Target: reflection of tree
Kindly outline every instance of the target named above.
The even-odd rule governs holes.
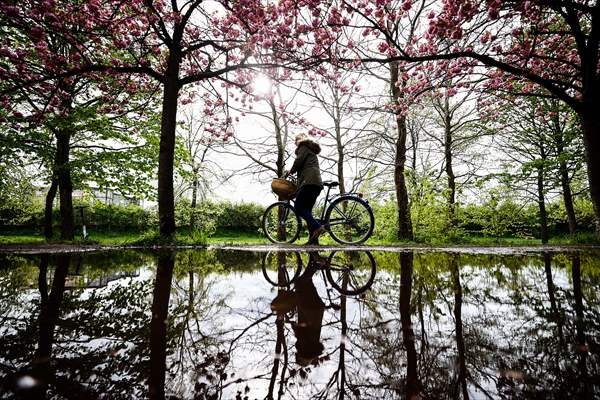
[[[576,394],[586,399],[591,398],[589,383],[589,376],[587,364],[589,348],[585,332],[585,321],[581,281],[581,266],[579,254],[572,255],[572,275],[576,334],[576,352],[578,360],[577,365],[579,371],[577,382]]]
[[[339,376],[338,382],[339,399],[342,400],[346,392],[346,387],[347,383],[346,378],[346,345],[348,337],[347,308],[347,298],[345,295],[341,295],[340,300],[340,318],[341,328],[340,335],[339,358],[337,372]],[[342,288],[346,289],[348,284],[348,277],[345,276],[342,284]]]
[[[218,392],[220,386],[227,377],[224,371],[230,356],[225,353],[226,344],[222,336],[226,333],[219,325],[220,316],[228,311],[225,308],[225,299],[229,293],[214,293],[213,286],[214,281],[209,275],[221,272],[223,267],[212,252],[185,251],[178,252],[175,261],[175,280],[171,283],[172,291],[171,305],[169,309],[168,346],[170,352],[167,358],[169,378],[166,384],[171,388],[171,392],[181,397],[185,397],[192,392],[207,394]]]
[[[564,342],[562,324],[562,317],[560,314],[559,306],[556,297],[556,288],[553,280],[552,267],[552,261],[550,253],[546,252],[543,254],[544,264],[544,269],[546,277],[547,290],[550,303],[551,314],[550,319],[556,323],[557,327],[557,332],[559,340],[559,350],[563,350]]]
[[[0,347],[0,391],[5,391],[2,382],[18,375],[35,373],[36,368],[48,374],[50,381],[45,390],[48,397],[77,398],[94,398],[101,394],[110,393],[112,399],[129,399],[142,392],[147,369],[147,352],[146,341],[148,322],[146,297],[148,285],[143,282],[131,282],[126,286],[118,283],[109,288],[91,291],[76,290],[66,291],[65,283],[70,277],[69,263],[73,257],[67,254],[55,256],[41,256],[37,279],[29,281],[37,283],[37,290],[33,293],[17,286],[8,289],[15,292],[22,291],[19,303],[12,305],[3,301],[0,308],[8,306],[9,310],[11,329],[3,329]],[[118,254],[113,265],[104,256],[94,264],[107,270],[128,270],[134,262],[134,268],[139,268],[142,258],[138,256],[126,260],[126,264],[118,264],[122,259]],[[87,264],[87,260],[95,260],[93,255],[83,257],[82,272],[101,275],[94,265]],[[37,359],[36,363],[31,363],[32,355]],[[8,360],[11,364],[3,364]]]
[[[411,314],[411,298],[413,274],[413,253],[403,252],[399,254],[400,262],[400,293],[399,306],[402,336],[406,354],[406,378],[404,391],[406,398],[411,400],[418,399],[421,391],[421,385],[417,371],[417,355],[415,345],[415,335],[412,327]]]
[[[277,335],[275,347],[275,355],[271,372],[271,376],[269,382],[268,394],[265,398],[270,400],[274,399],[273,395],[279,369],[280,363],[282,364],[281,376],[279,377],[280,383],[278,393],[278,400],[284,393],[284,385],[286,381],[286,377],[285,376],[288,364],[288,354],[285,336],[284,324],[285,320],[283,315],[278,315],[275,322]]]
[[[497,360],[501,374],[496,384],[498,392],[505,396],[516,398],[592,398],[591,392],[600,390],[597,385],[593,386],[592,382],[600,382],[597,355],[589,349],[594,346],[584,331],[592,331],[597,338],[598,330],[598,302],[594,306],[586,304],[585,291],[581,276],[579,254],[575,253],[569,258],[571,262],[564,266],[565,256],[544,254],[540,263],[540,258],[529,259],[517,273],[519,285],[512,288],[516,293],[512,297],[512,302],[504,305],[510,312],[498,316],[500,323],[505,323],[504,330],[498,339]],[[573,290],[561,286],[570,276]],[[571,298],[573,302],[572,311],[564,305]],[[598,287],[598,280],[594,282],[583,282]],[[568,273],[570,263],[572,273]]]
[[[380,271],[370,292],[358,297],[323,296],[324,281],[317,272],[312,281],[325,304],[320,337],[326,351],[306,367],[294,363],[296,338],[292,330],[297,310],[284,316],[270,311],[269,303],[277,292],[262,278],[260,257],[252,253],[181,252],[141,269],[140,277],[117,280],[105,288],[64,290],[58,303],[61,282],[72,280],[73,269],[61,270],[56,257],[35,258],[36,264],[13,271],[0,268],[0,312],[3,319],[0,328],[0,391],[10,397],[8,380],[24,374],[33,375],[33,357],[43,359],[50,348],[48,397],[106,397],[121,399],[146,397],[151,386],[154,397],[193,398],[244,398],[299,398],[346,399],[407,398],[418,395],[424,398],[483,396],[515,398],[592,398],[598,396],[600,315],[599,298],[600,274],[596,258],[585,254],[558,254],[533,257],[455,255],[439,253],[375,254]],[[108,256],[89,264],[87,256],[82,257],[81,274],[100,277],[104,271],[134,270],[153,256],[137,256],[111,263]],[[35,291],[22,286],[35,285]],[[155,274],[155,286],[149,278]]]
[[[150,399],[164,399],[165,395],[165,381],[167,346],[167,322],[170,296],[174,265],[174,254],[170,252],[159,253],[153,294],[152,309],[152,316],[150,326],[150,364],[149,395]]]
[[[38,320],[39,331],[38,338],[38,344],[31,367],[31,376],[40,383],[33,387],[33,391],[29,395],[33,398],[45,398],[49,386],[55,382],[55,377],[52,370],[51,363],[52,349],[55,339],[55,330],[65,289],[65,282],[68,271],[71,256],[68,254],[58,256],[58,265],[54,273],[51,290],[49,294],[47,293],[46,274],[48,262],[47,254],[41,257],[40,268],[40,291],[41,299],[40,312]]]
[[[451,268],[452,284],[454,292],[454,315],[456,344],[458,355],[458,374],[456,383],[460,388],[464,400],[469,398],[466,381],[468,372],[467,371],[465,357],[465,346],[463,334],[462,309],[462,288],[460,280],[460,274],[457,256],[453,255],[451,258]],[[453,393],[455,398],[458,398],[458,392],[454,386]]]

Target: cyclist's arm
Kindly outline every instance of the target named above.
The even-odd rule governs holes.
[[[291,175],[297,173],[303,166],[306,160],[309,151],[305,146],[301,146],[297,156],[288,174],[289,175]]]

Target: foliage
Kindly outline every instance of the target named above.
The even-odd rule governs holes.
[[[177,226],[189,226],[192,213],[195,217],[197,231],[201,234],[210,235],[215,232],[221,211],[218,207],[215,207],[212,203],[204,202],[199,203],[196,208],[192,208],[189,201],[186,199],[182,199],[176,204],[175,211],[175,220]]]
[[[117,229],[144,229],[149,227],[155,225],[157,219],[155,209],[148,210],[136,205],[123,206],[107,204],[97,201],[84,211],[85,215],[86,224],[108,230]]]
[[[20,224],[27,223],[31,215],[39,204],[34,199],[34,188],[29,177],[24,168],[3,162],[4,156],[0,162],[0,225],[5,224]]]
[[[257,231],[261,224],[262,215],[264,212],[264,207],[253,203],[240,203],[222,202],[215,205],[221,208],[222,212],[216,226],[223,229],[232,228],[251,231]]]
[[[375,219],[375,225],[373,233],[373,238],[383,240],[392,240],[396,237],[397,227],[397,217],[396,204],[394,200],[388,200],[382,203],[371,203]]]
[[[540,236],[537,224],[537,205],[533,203],[521,205],[514,200],[502,195],[500,191],[491,191],[481,204],[462,204],[457,207],[455,220],[456,228],[451,227],[443,191],[439,194],[432,191],[412,203],[412,214],[416,241],[426,243],[449,242],[462,242],[474,236],[497,238],[509,237],[534,238]],[[182,230],[177,237],[178,242],[189,244],[206,244],[213,235],[222,242],[237,243],[242,238],[248,240],[259,237],[261,219],[264,208],[256,203],[201,202],[195,211],[191,210],[190,201],[182,200],[176,206],[176,217],[178,225]],[[86,204],[85,213],[86,223],[93,239],[111,243],[122,239],[129,243],[146,244],[156,244],[160,242],[158,233],[154,228],[157,224],[157,213],[155,208],[147,209],[134,205],[108,205],[98,201]],[[375,217],[375,227],[372,241],[395,242],[397,228],[396,203],[392,198],[386,201],[371,203]],[[30,197],[11,211],[13,217],[1,220],[5,234],[14,235],[13,230],[39,226],[43,216],[43,205],[38,201],[31,202]],[[586,242],[590,240],[589,233],[594,231],[594,211],[590,199],[577,198],[574,204],[581,235],[570,240],[576,242]],[[551,236],[562,237],[568,235],[568,223],[563,201],[548,202],[549,231]],[[191,212],[196,213],[197,229],[192,232],[187,231]],[[23,238],[34,240],[22,232],[15,232]],[[105,237],[108,232],[115,232],[115,238]],[[54,210],[54,219],[58,221],[58,210]],[[80,217],[78,212],[75,221],[80,225]],[[9,241],[4,243],[19,241],[14,238]],[[125,232],[136,232],[124,236]]]
[[[251,231],[257,232],[260,228],[262,215],[264,211],[264,207],[253,203],[234,203],[226,201],[217,202],[207,201],[198,203],[196,209],[192,209],[190,202],[186,199],[181,199],[176,206],[176,222],[179,227],[189,227],[191,214],[194,213],[196,217],[196,223],[199,230],[210,235],[218,229],[231,229]]]
[[[198,203],[197,208],[193,211],[188,200],[183,199],[176,205],[176,218],[179,228],[188,228],[191,212],[195,212],[199,235],[211,236],[218,230],[235,230],[249,232],[258,232],[264,208],[258,204],[250,203],[232,203],[227,201]],[[85,206],[84,212],[86,225],[103,231],[126,231],[135,230],[141,232],[157,225],[157,212],[155,208],[146,209],[133,204],[125,206],[121,205],[107,204],[100,201],[89,202],[83,201],[75,204]],[[22,197],[19,202],[5,202],[0,217],[0,224],[6,229],[12,227],[35,227],[40,225],[43,218],[44,210],[41,201],[33,199],[33,194],[25,191],[27,195]],[[53,211],[54,221],[58,220],[59,212],[57,208]],[[77,225],[81,224],[79,212],[76,216]]]
[[[420,203],[413,202],[411,211],[415,228],[415,241],[428,243],[445,242],[462,242],[474,236],[497,238],[513,237],[529,239],[539,237],[539,229],[537,225],[538,212],[536,204],[519,205],[515,200],[501,196],[498,192],[492,194],[481,204],[469,204],[458,206],[455,219],[456,228],[451,228],[443,194],[422,197]],[[376,222],[373,238],[386,242],[395,241],[397,227],[396,218],[396,202],[391,199],[382,204],[372,204]],[[594,213],[591,201],[587,199],[578,199],[575,203],[575,211],[581,232],[578,237],[570,238],[575,242],[589,242],[591,238],[590,234],[594,231]],[[562,200],[548,203],[549,231],[553,236],[559,237],[568,235],[568,221]]]
[[[429,242],[442,240],[449,241],[457,241],[462,235],[462,230],[459,225],[453,223],[447,203],[446,190],[441,191],[437,191],[430,181],[425,181],[420,190],[420,196],[414,198],[411,204],[411,215],[415,232],[415,239],[418,241]]]

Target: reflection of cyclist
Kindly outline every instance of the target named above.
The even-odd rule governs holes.
[[[303,133],[296,136],[295,141],[296,147],[296,158],[291,169],[286,175],[296,174],[297,172],[299,189],[296,196],[295,207],[299,215],[306,221],[309,231],[309,240],[307,244],[318,244],[318,237],[323,233],[324,229],[322,225],[313,218],[312,211],[317,198],[323,187],[317,155],[321,152],[319,144],[314,141],[306,134]]]
[[[296,360],[299,365],[306,366],[310,364],[317,359],[324,349],[323,345],[320,341],[320,335],[325,306],[316,289],[312,280],[314,274],[320,265],[321,257],[311,253],[309,256],[309,262],[306,269],[296,282],[294,291],[286,291],[282,292],[271,302],[271,309],[279,314],[291,311],[296,306],[298,314],[298,319],[297,323],[293,323],[293,329],[297,340],[295,346],[297,350]]]
[[[299,365],[306,366],[313,362],[323,351],[324,347],[320,340],[320,335],[325,305],[319,296],[312,280],[312,277],[316,271],[317,267],[311,256],[311,261],[305,271],[299,278],[295,286],[297,298],[298,322],[293,327],[297,340],[296,345],[297,353],[296,360]]]

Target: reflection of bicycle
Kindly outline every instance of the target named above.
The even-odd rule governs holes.
[[[324,280],[340,293],[347,295],[356,295],[361,294],[368,290],[373,283],[376,272],[376,265],[373,257],[369,251],[333,251],[328,258],[311,255],[310,262],[314,262],[324,275]],[[262,265],[262,271],[266,280],[274,286],[288,288],[298,279],[303,267],[303,262],[299,252],[268,252],[263,256]]]
[[[367,201],[362,199],[361,194],[351,193],[329,197],[331,188],[339,186],[339,182],[322,182],[327,189],[325,201],[320,217],[317,221],[323,224],[334,240],[342,244],[359,244],[364,242],[371,236],[374,226],[374,218],[372,210]],[[262,227],[267,237],[272,243],[291,243],[298,239],[302,225],[301,220],[290,200],[275,202],[268,207],[263,215]]]

